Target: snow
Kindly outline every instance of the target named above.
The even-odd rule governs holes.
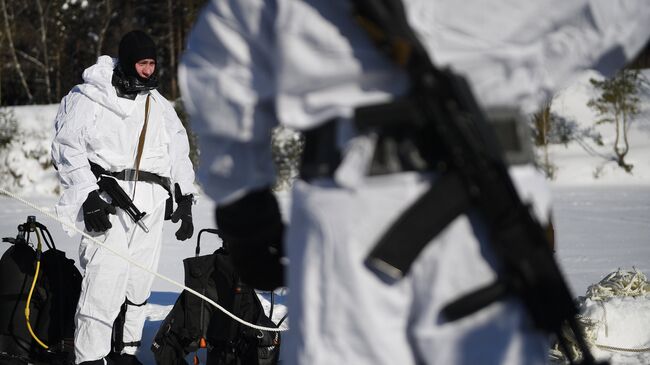
[[[633,121],[630,131],[630,151],[627,160],[635,166],[630,175],[605,158],[613,154],[608,144],[614,132],[611,124],[593,127],[603,136],[606,146],[597,146],[590,141],[583,140],[591,153],[575,142],[565,145],[553,145],[548,149],[551,160],[557,167],[555,179],[551,183],[554,199],[553,210],[556,234],[556,256],[575,297],[586,295],[587,288],[618,269],[629,270],[635,268],[646,275],[650,274],[650,92],[646,89],[642,96],[643,104],[642,113]],[[53,134],[52,122],[56,113],[57,105],[11,107],[18,123],[19,133],[7,149],[0,149],[0,187],[21,195],[52,214],[58,191],[55,171],[49,164],[49,144]],[[603,345],[630,348],[650,348],[650,297],[647,293],[637,297],[612,297],[603,301],[583,300],[582,314],[599,321],[594,342]],[[25,221],[28,215],[34,215],[51,231],[58,248],[64,250],[70,258],[77,260],[78,237],[70,240],[56,221],[8,197],[0,196],[0,236],[5,237],[15,236],[17,225]],[[587,100],[595,95],[588,82],[589,77],[599,77],[594,73],[588,73],[556,95],[551,110],[582,127],[593,126],[594,114],[586,105]],[[156,279],[148,306],[148,321],[145,327],[139,357],[144,364],[154,364],[150,344],[162,320],[171,308],[181,289],[161,279]],[[194,256],[196,236],[189,242],[177,242],[174,236],[176,226],[166,221],[162,255],[159,273],[183,283],[183,258]],[[595,354],[616,364],[650,364],[650,352],[635,353],[594,349]],[[194,211],[196,231],[213,226],[214,203],[203,195]],[[216,235],[203,234],[200,252],[209,254],[221,245]],[[286,312],[284,292],[277,296],[274,319],[278,321]],[[265,292],[262,296],[267,309],[269,295]],[[6,250],[7,244],[1,243],[0,254]]]

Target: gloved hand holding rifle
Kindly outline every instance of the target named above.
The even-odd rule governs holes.
[[[109,176],[107,172],[97,164],[91,163],[91,170],[98,178],[97,183],[99,187],[99,192],[105,192],[111,199],[111,206],[120,208],[130,217],[132,221],[140,226],[147,234],[149,231],[148,227],[142,222],[142,218],[146,215],[146,212],[141,212],[133,203],[131,199],[113,177]],[[108,224],[103,231],[111,227],[110,222]],[[97,197],[101,200],[98,195],[98,191],[95,191],[90,194],[96,193]],[[86,213],[84,209],[84,219],[86,219]],[[114,207],[111,213],[115,213]],[[86,223],[87,229],[88,227],[88,223]]]
[[[82,206],[83,216],[86,230],[89,231],[104,232],[112,227],[108,215],[116,213],[115,207],[104,201],[99,195],[99,190],[94,190],[89,193]]]

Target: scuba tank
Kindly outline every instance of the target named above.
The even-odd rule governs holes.
[[[2,241],[12,244],[0,258],[0,333],[0,364],[73,364],[74,316],[81,288],[81,275],[71,259],[66,258],[65,253],[56,249],[51,234],[44,225],[36,221],[35,216],[28,216],[26,222],[18,226],[18,235],[14,238],[3,238]],[[48,247],[43,253],[43,242]]]

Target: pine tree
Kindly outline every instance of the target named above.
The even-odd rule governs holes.
[[[625,158],[629,151],[628,131],[631,122],[634,117],[639,114],[639,104],[640,100],[637,94],[641,85],[641,75],[639,70],[622,70],[613,77],[601,81],[590,78],[590,83],[601,92],[600,96],[589,100],[587,105],[591,108],[595,110],[600,118],[596,122],[597,125],[608,123],[613,123],[615,127],[615,139],[613,145],[616,163],[627,172],[630,174],[634,165],[626,163]]]

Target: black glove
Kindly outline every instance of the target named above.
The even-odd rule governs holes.
[[[193,234],[194,230],[192,216],[193,194],[183,195],[182,194],[180,187],[176,182],[174,192],[176,201],[178,206],[171,216],[171,222],[176,223],[181,219],[181,225],[175,234],[177,239],[182,241],[190,238]]]
[[[243,282],[256,289],[265,290],[271,290],[284,285],[284,266],[281,261],[283,254],[283,246],[282,241],[284,228],[277,201],[270,189],[265,189],[252,192],[232,203],[224,206],[218,206],[216,210],[216,217],[219,234],[232,257],[234,265]]]
[[[115,214],[116,212],[115,207],[103,200],[99,195],[98,191],[96,190],[89,193],[88,196],[82,206],[84,222],[86,230],[89,231],[103,232],[113,227],[109,220],[108,214]]]

